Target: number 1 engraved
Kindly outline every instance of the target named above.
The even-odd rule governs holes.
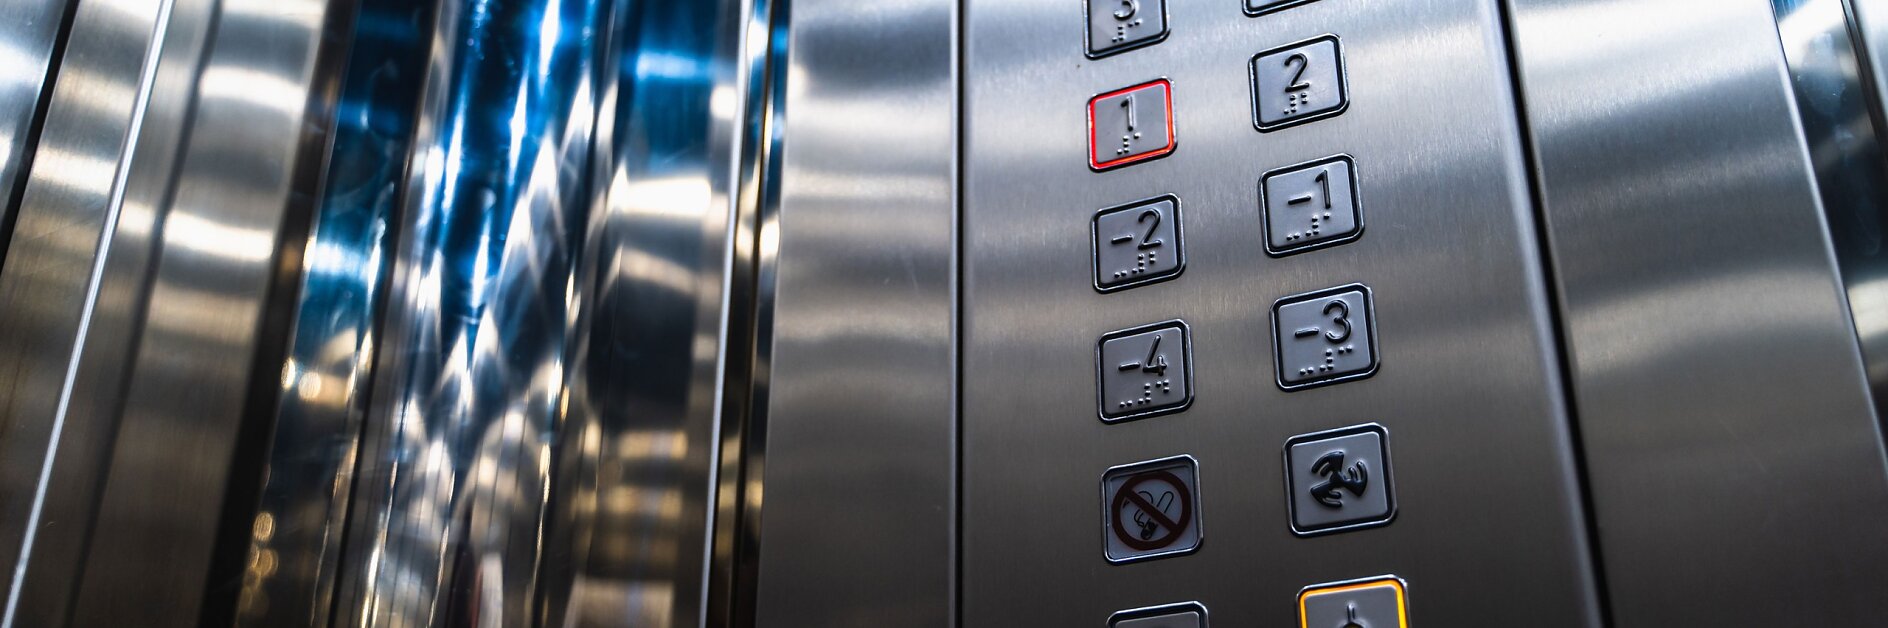
[[[1122,106],[1126,109],[1127,132],[1134,133],[1137,127],[1137,121],[1136,112],[1134,104],[1135,98],[1134,94],[1130,93],[1125,96],[1122,102]]]

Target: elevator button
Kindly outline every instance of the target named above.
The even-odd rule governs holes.
[[[1104,334],[1098,344],[1099,416],[1106,423],[1184,410],[1192,402],[1190,341],[1188,328],[1183,321],[1176,320]]]
[[[1395,503],[1386,430],[1378,424],[1366,424],[1337,430],[1296,436],[1287,441],[1284,454],[1287,471],[1288,508],[1294,533],[1306,536],[1384,525],[1395,517]]]
[[[1307,588],[1298,595],[1302,628],[1408,628],[1406,585],[1394,575],[1367,579],[1319,585]]]
[[[1094,286],[1100,291],[1106,292],[1175,277],[1183,271],[1185,263],[1178,198],[1168,195],[1103,210],[1096,214],[1091,224],[1095,267]]]
[[[1260,131],[1269,131],[1304,122],[1341,113],[1349,102],[1339,42],[1335,36],[1327,35],[1259,53],[1250,61],[1250,73],[1254,94],[1255,124]]]
[[[1361,284],[1353,284],[1280,299],[1274,304],[1272,314],[1275,342],[1276,379],[1281,388],[1292,390],[1368,377],[1378,369],[1372,300],[1369,288]]]
[[[1245,0],[1245,10],[1247,14],[1255,16],[1278,11],[1295,6],[1308,3],[1313,0]]]
[[[1094,96],[1088,104],[1090,167],[1097,171],[1161,157],[1172,152],[1176,144],[1172,115],[1173,105],[1171,82],[1164,78]]]
[[[1087,55],[1092,59],[1160,42],[1166,38],[1168,32],[1166,0],[1086,0],[1087,28]]]
[[[1207,628],[1205,607],[1197,602],[1189,602],[1154,607],[1121,611],[1111,616],[1108,623],[1109,628]]]
[[[1267,239],[1266,251],[1274,256],[1307,249],[1350,241],[1362,235],[1362,222],[1353,161],[1349,156],[1339,155],[1318,161],[1268,172],[1261,177],[1260,193]]]
[[[1189,553],[1197,549],[1202,538],[1197,462],[1190,456],[1182,455],[1111,468],[1102,477],[1104,556],[1111,563],[1116,564]]]

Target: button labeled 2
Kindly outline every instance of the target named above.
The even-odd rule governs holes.
[[[1378,367],[1371,291],[1360,283],[1282,298],[1273,305],[1272,315],[1275,343],[1276,378],[1281,389],[1292,390],[1368,377],[1376,372]]]
[[[1108,292],[1179,276],[1185,266],[1179,199],[1171,194],[1103,210],[1097,213],[1091,224],[1095,266],[1094,285],[1098,291]]]
[[[1361,236],[1363,227],[1354,163],[1348,155],[1338,155],[1325,159],[1272,171],[1262,176],[1260,190],[1268,254],[1275,256],[1351,241]]]
[[[1176,145],[1172,115],[1173,103],[1171,82],[1164,78],[1098,95],[1089,101],[1087,115],[1089,131],[1090,168],[1098,171],[1162,157],[1172,152]]]
[[[1087,56],[1097,58],[1157,43],[1165,39],[1168,33],[1166,0],[1085,0],[1088,26],[1087,35]]]
[[[1097,348],[1098,364],[1099,414],[1104,423],[1182,411],[1192,402],[1190,340],[1189,328],[1182,321],[1174,320],[1110,333],[1102,336]]]
[[[1348,94],[1340,45],[1336,36],[1327,35],[1259,53],[1249,62],[1254,101],[1254,122],[1259,131],[1265,132],[1341,113],[1348,106]]]

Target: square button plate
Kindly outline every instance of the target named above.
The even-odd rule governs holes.
[[[1387,575],[1373,578],[1317,585],[1304,589],[1298,596],[1302,628],[1338,628],[1348,626],[1362,626],[1370,628],[1408,628],[1407,585],[1399,577]]]
[[[1193,400],[1189,328],[1180,319],[1104,334],[1097,345],[1097,357],[1099,416],[1103,422],[1113,422],[1181,411],[1190,405]]]
[[[1172,152],[1176,145],[1174,132],[1172,86],[1169,80],[1164,78],[1098,95],[1089,101],[1087,115],[1089,130],[1090,168],[1099,171],[1162,157]]]
[[[1361,236],[1363,228],[1355,165],[1349,155],[1339,155],[1316,161],[1271,171],[1262,176],[1260,193],[1266,234],[1266,251],[1275,256],[1351,241]]]
[[[1185,262],[1179,199],[1171,194],[1103,210],[1097,213],[1091,223],[1095,268],[1094,285],[1098,291],[1107,292],[1176,277],[1184,270]]]
[[[1097,58],[1157,43],[1164,40],[1169,33],[1165,0],[1086,0],[1087,29],[1086,39],[1087,55],[1091,58]]]
[[[1259,53],[1250,61],[1250,73],[1254,97],[1254,122],[1259,131],[1269,131],[1341,113],[1348,106],[1348,94],[1340,43],[1334,35],[1323,36]]]
[[[1280,299],[1272,308],[1277,383],[1282,389],[1293,390],[1369,377],[1377,371],[1378,361],[1371,289],[1361,284],[1351,284]]]
[[[1120,611],[1110,617],[1108,623],[1109,628],[1208,628],[1206,607],[1197,602],[1187,602],[1160,606]]]
[[[1102,481],[1102,525],[1104,556],[1108,562],[1117,564],[1191,553],[1200,547],[1203,536],[1197,461],[1190,456],[1181,455],[1111,468],[1105,472]]]
[[[1308,536],[1385,525],[1393,519],[1396,511],[1387,430],[1375,423],[1298,436],[1288,439],[1284,451],[1291,527],[1295,535]]]

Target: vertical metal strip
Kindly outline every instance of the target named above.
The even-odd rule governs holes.
[[[47,88],[56,74],[78,3],[74,0],[18,0],[0,7],[0,51],[6,51],[9,71],[0,77],[0,267],[3,267],[14,213],[24,191],[24,174],[30,168],[41,133],[52,91]]]

